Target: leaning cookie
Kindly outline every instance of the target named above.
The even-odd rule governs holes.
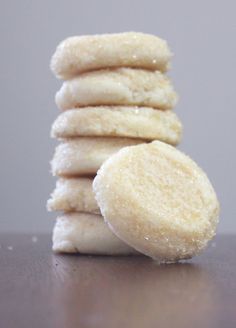
[[[120,255],[137,254],[139,253],[126,244],[113,234],[104,222],[103,218],[98,215],[83,213],[67,213],[57,219],[53,232],[53,251],[61,253],[74,253],[89,254],[112,255]]]
[[[56,182],[56,187],[47,203],[47,207],[49,211],[77,212],[85,212],[95,214],[100,214],[100,210],[95,199],[92,187],[93,178],[79,177],[81,178],[61,178]]]
[[[105,220],[114,233],[125,242],[139,251],[161,262],[173,262],[183,259],[190,258],[204,249],[209,241],[215,234],[218,221],[219,205],[215,192],[205,173],[200,169],[194,161],[174,147],[158,141],[152,143],[129,147],[123,149],[111,157],[103,164],[94,181],[93,186],[98,204]]]
[[[176,146],[181,140],[182,128],[181,122],[173,111],[169,110],[164,111],[145,107],[135,107],[116,106],[112,107],[104,106],[98,107],[89,107],[67,110],[59,115],[53,124],[51,132],[52,137],[61,138],[67,138],[81,136],[101,136],[138,138],[150,140],[160,140]]]
[[[150,71],[141,69],[121,68],[102,70],[82,74],[73,79],[65,81],[56,95],[56,103],[59,108],[63,110],[78,107],[88,106],[111,105],[146,106],[165,110],[167,109],[171,109],[176,105],[177,99],[177,95],[170,81],[165,75],[158,71]]]
[[[69,177],[74,176],[95,175],[102,164],[102,163],[112,155],[124,147],[132,145],[136,145],[145,142],[144,140],[136,139],[126,138],[86,137],[77,138],[65,140],[56,147],[55,153],[51,163],[52,174],[58,176],[62,176]]]
[[[126,32],[126,33],[98,35],[78,36],[71,37],[66,39],[59,44],[51,60],[51,69],[58,78],[68,79],[82,72],[100,69],[104,68],[125,67],[143,68],[151,70],[159,70],[164,72],[168,69],[171,57],[171,53],[165,40],[153,35],[133,32]]]

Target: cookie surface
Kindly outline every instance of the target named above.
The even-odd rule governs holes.
[[[171,53],[166,42],[160,38],[153,35],[133,32],[125,32],[127,33],[109,34],[98,35],[76,36],[70,37],[61,42],[58,46],[51,60],[51,69],[58,78],[68,79],[82,72],[105,68],[118,67],[128,67],[143,68],[153,70],[159,70],[165,72],[168,68],[170,61]]]
[[[173,111],[169,110],[164,111],[145,107],[139,107],[135,108],[122,106],[109,107],[101,106],[99,107],[91,107],[79,108],[65,111],[59,115],[52,125],[51,136],[59,138],[65,138],[81,136],[99,136],[122,137],[138,138],[150,140],[160,140],[175,145],[181,141],[182,127],[181,122]]]
[[[84,213],[67,213],[60,217],[58,217],[53,231],[53,249],[55,252],[66,253],[98,254],[105,255],[116,255],[137,254],[139,253],[115,236],[105,223],[102,216]]]
[[[121,68],[110,69],[95,71],[83,74],[73,79],[65,81],[60,89],[57,93],[55,99],[58,107],[63,110],[78,107],[89,106],[110,105],[146,106],[165,110],[166,109],[172,109],[176,104],[177,100],[177,96],[170,81],[165,75],[158,71],[150,71],[141,69]]]
[[[95,214],[100,214],[100,210],[95,199],[94,193],[92,187],[93,178],[61,178],[57,180],[56,187],[47,203],[47,207],[49,211],[77,212],[85,212]]]
[[[122,148],[127,146],[139,144],[145,141],[139,139],[119,138],[109,138],[99,137],[95,138],[91,137],[80,137],[82,138],[77,138],[65,140],[56,147],[55,153],[53,158],[51,162],[51,167],[53,175],[70,177],[72,176],[95,175],[97,171],[105,160],[118,151]]]
[[[127,243],[142,253],[160,261],[169,262],[189,258],[197,254],[206,246],[208,241],[214,236],[218,220],[219,206],[215,192],[205,173],[201,170],[193,160],[173,147],[158,141],[151,142],[153,143],[124,148],[105,162],[102,166],[94,180],[93,186],[98,204],[105,220],[114,233]]]

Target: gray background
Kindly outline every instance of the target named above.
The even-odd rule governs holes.
[[[235,170],[236,166],[235,145],[235,122],[236,118],[235,83],[235,61],[236,57],[235,34],[235,1],[147,1],[88,1],[1,1],[0,18],[0,30],[1,50],[0,54],[1,126],[0,130],[1,164],[0,176],[1,196],[1,208],[0,231],[35,232],[50,231],[55,214],[46,212],[45,203],[55,183],[49,172],[49,163],[56,143],[49,138],[50,125],[59,113],[54,103],[54,95],[60,85],[49,70],[50,57],[59,41],[70,35],[128,31],[132,30],[156,34],[166,39],[175,55],[171,74],[176,88],[180,95],[180,101],[176,109],[184,125],[184,137],[180,148],[193,157],[206,172],[213,183],[221,203],[221,218],[219,232],[236,232],[235,201]]]

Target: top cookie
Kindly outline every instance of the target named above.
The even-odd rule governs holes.
[[[143,68],[153,70],[159,70],[163,72],[167,71],[170,63],[171,53],[165,40],[153,35],[134,32],[126,32],[126,33],[98,35],[78,36],[71,37],[66,39],[59,44],[51,60],[51,69],[57,78],[68,79],[82,72],[104,68],[121,67]]]

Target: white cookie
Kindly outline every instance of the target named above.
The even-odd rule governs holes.
[[[55,252],[70,253],[95,254],[106,255],[118,255],[137,254],[139,253],[127,245],[113,234],[104,222],[103,218],[98,215],[83,213],[67,213],[60,217],[58,217],[53,231],[53,249]]]
[[[53,158],[51,162],[51,166],[53,175],[62,176],[72,176],[95,175],[97,171],[105,160],[109,158],[113,154],[122,148],[127,146],[139,144],[145,141],[139,139],[119,138],[111,138],[99,137],[95,138],[91,137],[80,137],[82,138],[77,138],[65,140],[56,147],[55,153]]]
[[[65,81],[59,91],[57,92],[55,100],[58,107],[63,110],[70,109],[76,107],[104,105],[118,105],[141,106],[151,107],[165,110],[166,109],[172,109],[176,104],[177,100],[177,96],[169,79],[159,71],[150,71],[141,69],[121,68],[111,69],[95,71],[83,74],[70,80]]]
[[[108,159],[102,166],[94,180],[93,186],[101,212],[112,231],[128,244],[142,253],[160,261],[172,262],[183,259],[189,258],[197,254],[206,247],[208,241],[214,236],[218,220],[219,206],[215,192],[205,173],[199,168],[195,162],[175,148],[159,141],[152,143],[129,147],[123,149]]]
[[[56,182],[56,187],[47,203],[47,207],[49,211],[77,212],[85,212],[95,214],[100,214],[100,210],[95,199],[94,194],[92,189],[92,185],[93,179],[91,178],[85,178],[79,177],[81,178],[61,178]]]
[[[144,107],[126,107],[122,106],[108,107],[100,106],[102,107],[89,107],[67,110],[59,115],[53,124],[51,132],[52,137],[65,138],[80,136],[100,136],[121,137],[140,138],[150,140],[160,140],[175,145],[180,142],[182,131],[182,125],[175,113],[171,110],[165,111]]]
[[[153,70],[159,70],[165,72],[168,68],[170,61],[171,53],[166,42],[158,37],[153,35],[133,32],[126,32],[127,33],[97,35],[79,36],[70,37],[61,42],[58,46],[51,60],[51,69],[58,78],[68,79],[82,72],[105,68],[118,67],[126,67],[143,68]]]

